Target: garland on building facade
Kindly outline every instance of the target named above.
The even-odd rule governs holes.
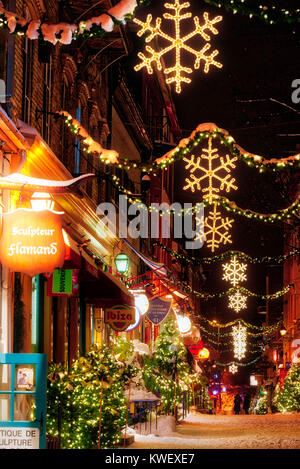
[[[283,2],[270,0],[218,0],[205,0],[205,2],[213,6],[225,9],[235,14],[238,13],[244,15],[248,15],[250,18],[255,17],[260,19],[269,24],[276,24],[283,23],[296,24],[300,22],[300,8],[296,8],[296,2],[294,2],[294,6],[286,7]]]
[[[116,26],[133,19],[137,7],[149,4],[151,0],[121,0],[107,11],[96,17],[92,17],[77,24],[75,23],[72,24],[64,22],[53,24],[47,23],[40,20],[27,20],[19,16],[15,12],[11,12],[0,7],[0,28],[8,30],[12,34],[20,36],[25,36],[32,40],[40,39],[51,43],[54,45],[58,43],[66,45],[70,44],[79,37],[90,38],[102,37],[107,33],[112,31]]]

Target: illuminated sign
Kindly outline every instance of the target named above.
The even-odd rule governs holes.
[[[200,359],[205,359],[209,358],[210,354],[209,350],[207,348],[203,348],[203,349],[199,351],[198,356],[197,358]]]
[[[124,331],[132,324],[135,324],[136,320],[135,315],[135,308],[130,307],[126,305],[121,305],[117,306],[110,308],[105,309],[105,320],[104,318],[105,323],[109,324],[112,329],[119,332]]]
[[[0,260],[2,265],[15,272],[21,272],[33,276],[42,273],[48,272],[52,273],[55,269],[63,266],[65,255],[65,245],[62,232],[61,219],[62,212],[55,212],[51,210],[36,211],[22,208],[14,211],[3,214],[2,223],[2,236],[0,242]]]

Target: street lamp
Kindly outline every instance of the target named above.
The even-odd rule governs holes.
[[[117,271],[121,276],[126,274],[129,268],[129,262],[130,264],[129,257],[124,253],[119,253],[115,258],[114,260]]]

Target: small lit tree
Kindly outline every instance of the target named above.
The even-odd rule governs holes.
[[[180,335],[176,319],[174,314],[170,313],[161,326],[159,334],[155,342],[153,357],[145,360],[144,378],[146,386],[153,392],[159,392],[164,406],[163,412],[168,413],[175,407],[175,394],[176,396],[176,405],[179,405],[183,391],[189,389],[190,384],[189,375],[189,366],[186,360],[186,350]]]
[[[282,388],[276,390],[274,399],[274,403],[276,407],[279,411],[283,413],[288,412],[300,412],[300,365],[294,364],[289,370],[283,384]]]

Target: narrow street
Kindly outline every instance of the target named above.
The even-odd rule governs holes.
[[[216,415],[190,414],[182,424],[178,425],[176,433],[158,437],[154,434],[146,436],[142,435],[135,435],[135,440],[134,444],[130,445],[129,449],[174,449],[178,448],[201,449],[300,449],[300,414],[282,415],[283,414],[263,415]]]

